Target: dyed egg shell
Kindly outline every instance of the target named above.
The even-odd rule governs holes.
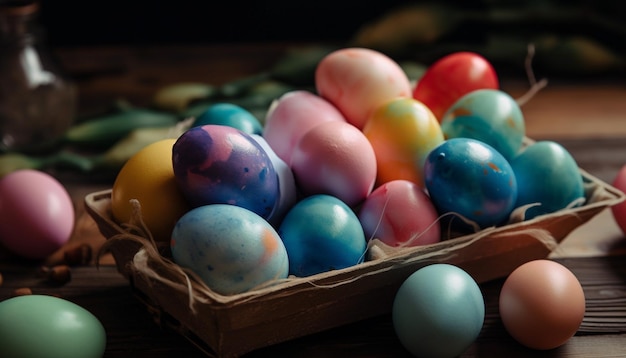
[[[432,201],[440,214],[451,213],[459,214],[475,223],[482,228],[500,224],[507,220],[514,206],[517,196],[517,184],[516,177],[510,165],[504,157],[492,147],[480,141],[467,138],[456,138],[447,140],[429,154],[425,164],[424,171],[426,187]]]
[[[100,321],[90,312],[84,308],[68,300],[46,295],[26,295],[10,298],[0,302],[0,357],[42,358],[47,357],[79,358],[92,357],[103,357],[106,346],[106,332]]]
[[[262,136],[252,134],[252,138],[257,141],[266,152],[271,160],[274,168],[278,176],[280,196],[279,194],[279,200],[275,209],[267,219],[274,227],[276,227],[290,208],[297,202],[297,189],[293,173],[290,167],[281,159],[277,156],[273,150]]]
[[[42,259],[47,257],[63,246],[70,238],[74,228],[75,218],[74,205],[69,194],[63,185],[54,177],[44,172],[28,169],[24,169],[9,173],[0,179],[0,243],[12,252],[22,257],[32,259]]]
[[[448,264],[431,264],[416,271],[405,280],[397,291],[392,306],[392,323],[397,336],[404,347],[416,357],[458,357],[474,342],[481,332],[485,317],[485,303],[480,288],[474,279],[465,271],[455,266]]]
[[[463,137],[476,139],[488,144],[500,152],[508,161],[519,152],[525,133],[525,126],[523,114],[515,99],[503,91],[491,89],[483,89],[470,92],[462,97],[452,105],[442,118],[441,128],[446,138],[454,138]]]
[[[583,180],[575,160],[564,147],[554,141],[539,141],[528,146],[510,162],[515,174],[518,185],[517,207],[529,204],[540,204],[528,208],[525,212],[525,219],[531,219],[537,216],[551,213],[572,206],[582,205],[585,201]]]
[[[400,66],[392,59],[380,52],[371,49],[361,48],[343,48],[330,53],[320,61],[316,69],[315,78],[315,84],[318,94],[332,103],[342,112],[348,122],[361,129],[371,114],[371,112],[386,102],[397,97],[411,97],[412,91],[410,81]]]
[[[279,228],[278,232],[284,243],[289,257],[289,273],[301,277],[338,269],[347,268],[362,262],[366,248],[366,242],[363,230],[357,216],[345,203],[333,196],[320,194],[305,198],[298,202],[287,214]]]
[[[371,144],[376,156],[377,164],[377,185],[393,180],[402,179],[411,181],[423,187],[423,167],[426,157],[430,151],[444,141],[444,137],[438,121],[427,107],[422,103],[411,98],[398,98],[387,102],[373,112],[363,128],[363,132]]]
[[[482,56],[476,53],[464,51],[450,53],[429,66],[423,75],[418,81],[413,91],[413,97],[429,107],[437,119],[441,121],[444,114],[456,101],[464,95],[478,89],[499,89],[499,81],[496,73],[491,63]]]
[[[438,214],[430,199],[421,187],[410,181],[404,180],[392,180],[378,187],[371,193],[360,208],[358,216],[367,239],[377,238],[389,246],[416,246],[440,242],[440,226],[438,222]]]
[[[259,135],[263,133],[263,127],[259,120],[250,112],[243,107],[230,103],[218,103],[210,106],[199,115],[195,119],[191,126],[200,126],[209,124],[220,125],[224,125],[236,128],[248,134],[257,134]]]
[[[287,163],[290,163],[292,153],[296,144],[307,131],[318,124],[326,122],[335,121],[346,122],[345,118],[337,108],[325,99],[308,91],[300,90],[296,90],[285,94],[273,102],[266,115],[264,131],[263,136],[268,143],[279,157]]]
[[[373,148],[363,133],[351,124],[344,122],[326,122],[318,125],[307,132],[297,144],[292,155],[291,167],[299,189],[304,195],[327,194],[335,196],[351,207],[363,201],[371,192],[375,183],[377,170],[376,165],[376,158]]]
[[[176,222],[190,207],[177,184],[172,165],[172,149],[176,141],[172,138],[165,138],[152,143],[144,147],[129,158],[118,173],[112,187],[111,194],[111,212],[116,222],[122,224],[129,223],[133,219],[134,207],[130,202],[131,198],[140,202],[142,220],[156,242],[160,245],[168,246],[172,230]]]
[[[179,265],[190,269],[198,275],[208,287],[218,293],[227,295],[245,292],[275,280],[287,277],[289,267],[287,253],[281,240],[274,228],[265,220],[253,212],[241,207],[225,204],[212,204],[193,209],[180,218],[172,232],[171,248],[173,260]]]
[[[265,218],[269,218],[280,199],[280,189],[277,175],[270,158],[263,148],[250,135],[232,127],[220,125],[206,125],[190,128],[177,139],[172,150],[172,160],[175,179],[183,194],[192,207],[218,203],[236,205],[250,210]]]
[[[520,343],[532,349],[545,350],[556,348],[567,342],[577,331],[584,318],[586,308],[584,291],[576,276],[568,268],[557,262],[549,260],[532,260],[518,267],[507,277],[501,289],[498,305],[503,324],[508,333]]]

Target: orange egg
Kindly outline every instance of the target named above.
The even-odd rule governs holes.
[[[576,276],[568,269],[559,263],[549,260],[534,260],[521,265],[508,276],[501,290],[499,301],[500,316],[506,329],[512,337],[522,344],[533,349],[544,350],[551,349],[561,346],[575,334],[583,319],[585,312],[585,298],[583,290]]]
[[[424,188],[422,171],[425,159],[432,149],[436,147],[445,140],[439,123],[431,111],[422,103],[411,98],[396,98],[385,103],[376,109],[365,124],[363,131],[375,151],[377,163],[377,186],[393,180],[408,180]]]
[[[133,208],[129,201],[136,198],[141,205],[142,217],[144,222],[156,241],[169,243],[171,233],[176,222],[190,208],[179,190],[175,181],[172,163],[172,148],[176,139],[165,139],[153,143],[145,147],[131,157],[120,170],[113,184],[111,196],[111,208],[114,219],[119,223],[126,223],[130,221]]]

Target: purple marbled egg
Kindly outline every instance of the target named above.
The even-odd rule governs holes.
[[[174,174],[179,187],[190,204],[194,207],[210,204],[230,204],[246,208],[266,219],[271,216],[280,196],[278,177],[268,154],[250,135],[232,127],[220,125],[204,125],[189,129],[179,137],[173,147],[172,158]]]

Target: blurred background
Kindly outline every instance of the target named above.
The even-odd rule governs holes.
[[[516,0],[377,1],[366,4],[361,2],[320,0],[313,2],[265,1],[248,2],[240,1],[118,1],[42,0],[41,21],[47,31],[49,42],[54,46],[66,47],[92,45],[203,44],[257,42],[324,42],[359,45],[379,49],[397,58],[407,58],[427,63],[447,53],[462,49],[479,51],[501,67],[522,65],[529,43],[536,47],[535,67],[538,71],[549,70],[552,76],[623,75],[626,43],[626,2],[619,0]]]

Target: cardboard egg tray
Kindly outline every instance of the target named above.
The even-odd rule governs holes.
[[[370,243],[367,261],[349,268],[327,272],[304,278],[291,278],[270,286],[231,296],[220,295],[212,291],[192,275],[188,275],[171,261],[161,259],[151,241],[140,236],[132,240],[115,240],[128,232],[111,218],[110,190],[91,193],[85,197],[86,210],[95,220],[102,234],[109,239],[109,249],[115,258],[118,271],[127,278],[136,295],[160,323],[176,330],[210,356],[235,357],[257,349],[357,321],[389,313],[398,288],[407,277],[419,268],[432,263],[450,263],[463,268],[479,283],[506,276],[521,264],[536,259],[544,258],[572,231],[606,208],[625,200],[625,194],[580,169],[586,188],[586,204],[510,225],[485,229],[474,234],[459,236],[434,244],[419,247],[391,248],[375,240]]]

